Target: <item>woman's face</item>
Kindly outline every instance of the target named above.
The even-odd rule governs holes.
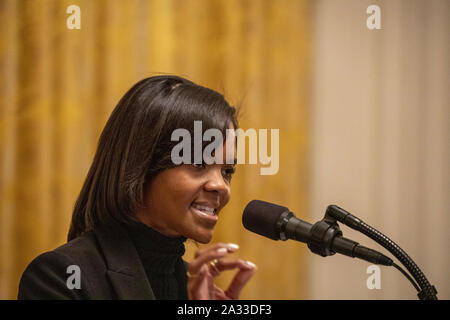
[[[225,149],[226,142],[222,147],[223,164],[200,165],[186,164],[162,171],[145,187],[144,198],[146,209],[137,212],[137,217],[148,226],[169,237],[176,237],[183,236],[202,243],[207,243],[211,241],[214,228],[217,222],[220,211],[228,202],[230,198],[230,187],[231,177],[234,172],[234,164],[226,164],[227,153]],[[229,156],[235,157],[235,144],[230,142],[229,147],[233,147],[233,152],[229,152]],[[227,138],[235,140],[234,130],[231,130]]]

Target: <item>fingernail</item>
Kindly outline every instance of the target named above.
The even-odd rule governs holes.
[[[249,261],[246,261],[247,265],[248,265],[252,268],[256,268],[256,265],[253,263]]]
[[[228,246],[230,249],[234,251],[239,249],[239,246],[238,245],[233,243],[229,243]]]
[[[226,248],[219,248],[218,250],[217,248],[217,253],[225,253],[229,250]]]

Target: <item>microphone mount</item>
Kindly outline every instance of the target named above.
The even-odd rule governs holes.
[[[307,245],[312,252],[324,257],[334,255],[336,252],[332,248],[333,241],[337,236],[342,236],[342,232],[336,222],[336,220],[325,215],[324,219],[318,222],[313,225],[310,232],[311,236],[309,241]]]
[[[337,222],[337,219],[330,214],[328,209],[323,219],[312,225],[309,238],[307,242],[308,248],[314,253],[324,257],[334,255],[336,252],[353,258],[358,258],[376,264],[388,266],[392,266],[394,262],[390,258],[375,250],[365,247],[354,241],[343,237],[343,234]]]

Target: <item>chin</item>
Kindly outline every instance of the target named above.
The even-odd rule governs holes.
[[[202,244],[208,244],[212,239],[212,232],[211,234],[197,235],[194,237],[191,238],[194,240]]]

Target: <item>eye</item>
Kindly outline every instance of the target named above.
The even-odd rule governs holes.
[[[196,167],[194,168],[199,168],[199,169],[207,167],[205,166],[207,165],[203,162],[201,163],[193,163],[192,166]]]
[[[223,168],[222,173],[225,179],[229,181],[231,181],[232,176],[235,172],[236,170],[234,166],[228,166]]]

